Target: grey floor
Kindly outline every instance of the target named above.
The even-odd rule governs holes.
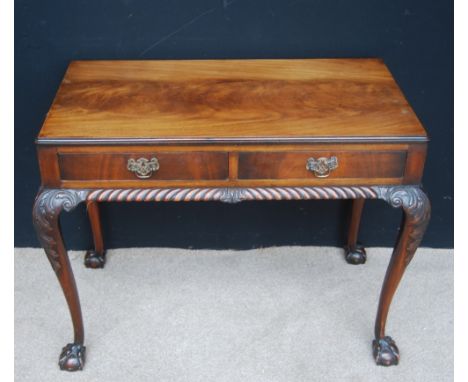
[[[368,248],[368,263],[362,267],[345,264],[341,249],[318,247],[282,247],[243,251],[194,251],[171,249],[124,249],[110,251],[105,270],[90,270],[82,266],[83,252],[69,252],[81,298],[86,331],[87,363],[83,372],[70,373],[58,371],[57,360],[61,347],[72,339],[72,330],[66,305],[57,281],[45,256],[39,249],[15,249],[15,365],[16,381],[114,381],[217,381],[269,381],[419,381],[453,381],[453,250],[420,249],[408,269],[394,300],[387,328],[400,347],[401,359],[399,367],[376,367],[371,355],[370,345],[379,292],[391,250],[387,248]]]

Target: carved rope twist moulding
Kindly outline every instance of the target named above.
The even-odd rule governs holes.
[[[428,198],[419,186],[410,186],[388,186],[290,187],[232,188],[164,188],[142,189],[99,189],[85,190],[63,189],[44,189],[40,191],[36,199],[33,210],[33,221],[40,241],[56,273],[60,272],[61,266],[58,246],[63,245],[58,228],[58,218],[61,210],[70,211],[85,200],[102,202],[107,201],[130,202],[147,202],[151,201],[162,202],[171,201],[175,202],[202,201],[219,201],[229,203],[236,203],[246,200],[297,200],[320,199],[354,199],[358,198],[373,199],[382,199],[388,202],[392,207],[401,207],[405,211],[407,219],[411,222],[409,236],[406,246],[407,255],[404,263],[409,263],[419,245],[430,218],[430,204]]]

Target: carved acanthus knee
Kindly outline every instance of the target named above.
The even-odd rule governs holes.
[[[59,253],[60,251],[58,247],[63,245],[58,227],[58,222],[59,216],[62,210],[69,211],[73,210],[79,203],[85,200],[88,193],[86,190],[50,189],[44,189],[39,192],[36,198],[33,209],[33,222],[39,240],[46,253],[49,260],[56,274],[59,275],[61,270],[61,266]]]
[[[430,203],[428,198],[424,191],[419,186],[392,186],[388,187],[375,187],[380,199],[384,200],[395,208],[401,207],[405,213],[405,227],[408,231],[408,236],[405,245],[405,264],[408,265],[420,244],[430,219],[431,209]]]

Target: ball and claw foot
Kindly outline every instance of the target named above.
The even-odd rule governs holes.
[[[88,268],[96,269],[99,268],[104,268],[106,257],[105,258],[106,253],[105,251],[102,253],[98,253],[93,250],[88,250],[86,253],[84,261],[84,265]]]
[[[61,370],[72,371],[82,370],[85,362],[86,347],[80,344],[70,343],[63,348],[59,358],[59,366]]]
[[[363,264],[366,262],[366,252],[364,247],[359,245],[354,247],[350,247],[346,246],[345,249],[345,257],[346,261],[350,264],[356,265]]]
[[[373,354],[377,365],[388,366],[394,365],[398,365],[399,359],[399,351],[394,340],[388,336],[384,337],[373,341]]]

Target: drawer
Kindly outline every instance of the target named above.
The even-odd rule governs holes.
[[[321,151],[315,151],[273,152],[243,152],[239,153],[238,175],[239,179],[301,179],[326,178],[337,179],[356,178],[403,178],[405,170],[407,151]],[[320,158],[330,159],[332,161],[318,160]],[[310,171],[306,168],[310,159]],[[328,171],[327,166],[334,168]]]
[[[70,152],[60,153],[58,157],[60,172],[61,180],[146,180],[217,180],[228,179],[228,154],[223,152],[144,152],[74,153]],[[133,164],[129,170],[129,161]]]

